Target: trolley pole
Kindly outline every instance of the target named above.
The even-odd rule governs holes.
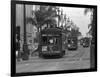
[[[24,3],[23,11],[24,23],[24,39],[23,50],[23,54],[22,59],[24,60],[28,60],[29,58],[29,51],[27,43],[27,39],[26,30],[26,8]]]

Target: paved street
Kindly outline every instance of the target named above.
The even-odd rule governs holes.
[[[16,63],[16,71],[17,73],[26,72],[36,72],[45,71],[49,71],[64,70],[79,69],[91,68],[90,67],[90,48],[88,47],[89,48],[84,48],[81,46],[80,45],[78,49],[74,51],[75,50],[66,50],[66,55],[62,58],[58,58],[52,59],[48,58],[50,59],[44,59],[37,57],[39,56],[31,57],[29,61],[25,61],[19,62]]]

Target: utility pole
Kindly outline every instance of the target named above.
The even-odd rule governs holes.
[[[93,10],[93,14],[92,27],[92,39],[90,48],[91,54],[91,61],[90,59],[91,64],[91,68],[97,68],[96,64],[97,65],[96,59],[97,61],[97,57],[95,56],[97,53],[96,51],[95,53],[96,47],[95,46],[97,41],[95,40],[97,40],[96,37],[97,34],[95,33],[98,31],[95,31],[97,24],[97,17],[96,19],[97,15],[97,8],[94,8]]]
[[[61,10],[61,15],[62,17],[63,18],[63,10]],[[62,20],[61,28],[62,27],[63,29],[63,19]]]
[[[59,26],[59,20],[60,14],[59,16],[60,12],[59,8],[56,8],[58,13],[58,28]]]
[[[66,19],[66,13],[64,17],[65,23],[65,27],[66,25],[66,21],[67,17]]]
[[[24,60],[28,60],[29,58],[29,51],[27,43],[27,39],[26,30],[26,8],[24,3],[23,11],[24,23],[24,38],[23,51],[23,55],[22,59]]]

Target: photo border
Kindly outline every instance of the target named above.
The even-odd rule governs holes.
[[[50,3],[46,2],[41,2],[37,1],[39,2],[31,1],[11,1],[11,76],[23,76],[38,75],[42,75],[55,74],[68,73],[72,73],[87,72],[91,72],[95,71],[93,72],[97,71],[97,5],[90,5],[76,4],[69,4],[65,3],[67,4],[63,3],[56,3],[48,2]],[[71,70],[57,71],[47,71],[43,72],[45,71],[41,72],[30,72],[20,73],[16,73],[16,61],[15,46],[15,29],[16,25],[15,27],[16,21],[16,4],[25,4],[29,5],[27,4],[31,5],[35,4],[36,5],[47,5],[58,6],[71,7],[86,8],[94,8],[95,10],[96,15],[95,19],[96,17],[95,21],[96,19],[95,24],[96,24],[95,29],[95,35],[96,33],[95,38],[95,46],[94,61],[94,65],[95,63],[94,68],[86,69],[79,69]],[[93,56],[92,54],[91,56]],[[91,61],[92,63],[92,60]]]

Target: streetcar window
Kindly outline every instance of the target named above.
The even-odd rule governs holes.
[[[47,37],[45,36],[42,37],[42,42],[43,44],[47,44]]]
[[[68,43],[71,43],[71,40],[68,40]]]
[[[89,43],[89,39],[85,39],[84,42]]]
[[[58,40],[57,37],[49,37],[48,40],[48,44],[55,44],[53,45],[57,44],[58,41],[56,40]]]
[[[69,38],[68,43],[74,43],[78,41],[75,39],[70,39]]]
[[[76,42],[76,39],[71,40],[74,42]]]

